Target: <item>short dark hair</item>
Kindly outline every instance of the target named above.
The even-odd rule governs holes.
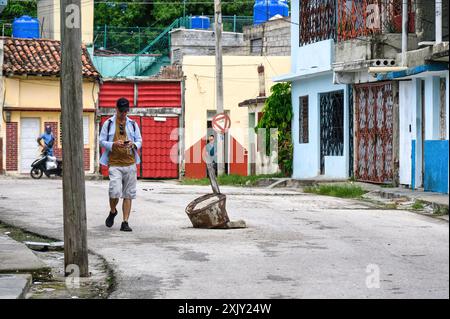
[[[216,135],[212,134],[208,136],[211,137],[215,138],[215,136]]]
[[[127,98],[122,97],[117,100],[116,105],[119,110],[120,111],[122,112],[130,110],[129,109],[129,102]]]

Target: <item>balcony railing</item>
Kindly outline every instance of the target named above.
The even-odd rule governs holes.
[[[372,34],[387,33],[402,33],[402,0],[337,0],[337,37],[338,41],[343,41],[363,36],[367,36]],[[414,0],[408,0],[408,32],[414,32],[415,28],[415,15]]]
[[[328,39],[335,39],[336,31],[336,0],[301,0],[299,9],[300,25],[299,24],[300,37],[299,42],[301,46]]]

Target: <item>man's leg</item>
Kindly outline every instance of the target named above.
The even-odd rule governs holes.
[[[122,207],[123,211],[123,220],[127,222],[128,222],[129,217],[130,215],[132,203],[132,200],[128,198],[124,198],[123,201]]]
[[[119,201],[122,192],[121,173],[117,167],[109,167],[109,180],[110,178],[109,187],[109,196],[110,212],[104,224],[108,227],[112,227],[114,223],[114,219],[117,215],[117,211],[116,207]]]
[[[123,204],[122,206],[123,210],[123,222],[120,230],[127,231],[133,231],[128,225],[128,220],[130,215],[131,209],[132,200],[136,198],[136,188],[137,176],[136,165],[130,165],[132,166],[122,168],[123,170],[123,177],[122,181],[123,185],[123,194],[122,192]]]
[[[110,207],[110,212],[115,213],[117,212],[116,207],[119,201],[119,198],[111,198],[109,199]]]

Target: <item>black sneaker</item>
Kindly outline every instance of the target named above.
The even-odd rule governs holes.
[[[117,209],[116,212],[114,214],[111,212],[110,212],[108,217],[107,218],[105,222],[105,225],[108,227],[112,227],[114,223],[114,218],[115,218],[117,214]]]
[[[129,227],[128,222],[124,221],[125,222],[122,222],[120,230],[123,231],[131,232],[133,230]]]

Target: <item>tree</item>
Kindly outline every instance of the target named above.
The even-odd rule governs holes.
[[[291,93],[291,83],[279,83],[271,87],[271,95],[266,101],[263,110],[263,115],[256,128],[257,131],[260,128],[266,129],[266,151],[268,156],[271,156],[270,142],[277,136],[271,136],[270,128],[277,128],[278,146],[278,161],[280,168],[284,175],[291,176],[292,172],[293,152],[293,148],[291,134],[292,106]]]
[[[12,23],[14,19],[20,17],[24,15],[35,17],[37,16],[37,9],[36,0],[30,1],[15,1],[13,2],[9,1],[5,9],[1,14],[1,20],[0,20],[2,24],[7,23]],[[11,28],[5,28],[5,36],[11,36]]]

